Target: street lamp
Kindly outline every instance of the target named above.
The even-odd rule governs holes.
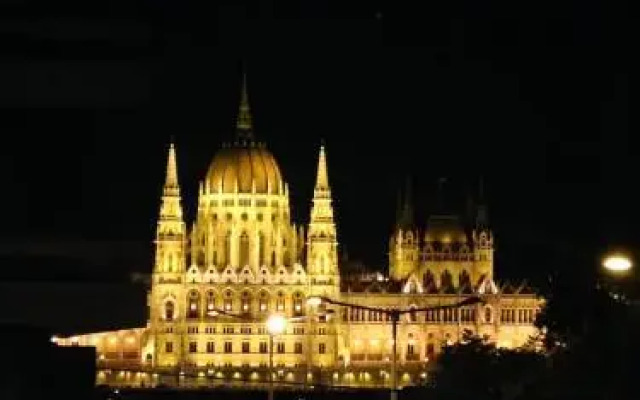
[[[273,400],[274,398],[273,366],[273,336],[282,334],[285,330],[287,323],[287,321],[284,316],[278,314],[269,316],[266,322],[266,327],[269,334],[269,383],[268,400]]]
[[[614,273],[624,273],[630,271],[633,266],[631,259],[627,256],[623,254],[618,253],[606,256],[603,260],[602,265],[607,271]]]
[[[389,309],[385,308],[373,307],[344,302],[336,300],[323,296],[312,296],[307,298],[307,304],[311,306],[318,306],[324,302],[329,304],[364,310],[372,311],[381,313],[387,316],[392,321],[392,362],[391,371],[392,379],[390,395],[390,400],[397,400],[397,326],[401,315],[412,313],[438,310],[445,309],[455,309],[484,302],[480,297],[474,296],[466,298],[459,302],[448,305],[429,307],[404,309],[394,308]]]

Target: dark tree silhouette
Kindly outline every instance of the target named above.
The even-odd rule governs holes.
[[[498,348],[486,339],[478,336],[469,331],[464,331],[462,342],[446,347],[438,359],[436,369],[432,375],[429,383],[436,397],[451,399],[485,399],[516,398],[521,395],[528,386],[533,384],[540,377],[545,366],[545,358],[543,354],[527,348],[519,349],[508,349]]]
[[[553,275],[545,295],[547,302],[536,323],[546,331],[545,343],[550,361],[548,370],[537,386],[528,394],[537,398],[559,399],[588,398],[592,399],[625,398],[637,397],[633,373],[635,355],[640,354],[640,322],[638,305],[629,299],[635,295],[624,282],[617,282],[593,266],[585,268],[573,268],[571,275],[561,270]]]

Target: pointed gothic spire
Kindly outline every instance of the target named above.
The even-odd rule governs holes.
[[[184,229],[182,219],[183,215],[181,205],[180,190],[178,180],[176,155],[175,146],[172,140],[169,148],[168,155],[165,181],[160,209],[160,218],[158,221],[158,235],[169,232],[180,233],[184,233]]]
[[[312,204],[307,239],[307,261],[312,263],[308,268],[310,275],[314,276],[317,281],[332,285],[339,285],[339,275],[337,253],[336,227],[334,221],[331,194],[328,179],[327,166],[324,145],[321,145],[318,163],[317,177]]]
[[[254,140],[253,131],[252,117],[248,98],[246,74],[243,71],[243,78],[242,83],[240,104],[237,119],[237,140],[248,141]]]
[[[165,195],[177,195],[179,190],[177,170],[176,156],[175,151],[174,141],[172,139],[169,149],[167,163],[165,184],[164,185],[164,189]]]
[[[320,190],[323,191],[329,191],[330,189],[328,179],[327,169],[326,162],[326,158],[324,144],[322,144],[320,148],[320,152],[318,161],[317,178],[315,188],[316,191]]]
[[[413,196],[412,189],[412,183],[411,179],[408,175],[406,179],[404,198],[404,201],[402,205],[400,216],[398,220],[398,225],[400,228],[409,229],[413,226],[414,222]]]

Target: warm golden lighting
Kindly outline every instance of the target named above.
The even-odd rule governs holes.
[[[289,188],[274,156],[253,132],[247,94],[243,91],[236,140],[226,143],[213,159],[197,193],[197,214],[192,221],[186,221],[178,178],[176,147],[172,144],[168,150],[165,181],[159,205],[153,270],[147,299],[148,319],[144,326],[99,333],[97,343],[90,334],[51,340],[62,346],[95,344],[99,371],[104,373],[98,383],[115,387],[165,384],[187,386],[247,385],[241,379],[250,379],[255,388],[269,383],[272,400],[275,387],[294,382],[319,385],[387,387],[397,400],[397,388],[417,382],[427,363],[436,363],[444,342],[450,345],[462,339],[460,326],[482,325],[482,330],[493,342],[519,348],[538,332],[533,322],[543,303],[532,290],[520,290],[507,296],[492,296],[501,293],[505,287],[494,274],[494,241],[488,221],[477,216],[477,227],[466,230],[456,216],[430,216],[426,226],[415,225],[409,188],[401,197],[399,221],[386,248],[371,248],[372,252],[388,254],[385,273],[355,269],[347,280],[340,269],[339,256],[345,250],[338,241],[325,147],[319,149],[311,209],[306,224],[294,224],[291,216],[300,214],[291,207]],[[451,293],[468,293],[460,289],[470,289],[483,299],[473,296],[453,306]],[[384,209],[370,211],[361,231],[374,227]],[[615,258],[602,265],[616,271],[631,268],[631,260],[626,264]],[[162,379],[167,371],[175,371],[175,379]],[[360,200],[378,194],[375,187]],[[486,299],[486,308],[477,306]]]
[[[283,333],[286,327],[286,319],[281,315],[271,315],[267,320],[266,324],[267,330],[271,335],[279,335]]]
[[[603,261],[603,267],[608,271],[616,273],[625,272],[629,271],[632,267],[632,262],[630,258],[622,254],[614,254],[606,257]]]

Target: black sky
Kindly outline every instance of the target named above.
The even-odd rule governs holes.
[[[523,278],[569,260],[589,260],[606,245],[638,246],[639,199],[635,186],[638,155],[628,128],[628,54],[632,53],[627,6],[625,2],[475,1],[422,2],[418,1],[361,2],[327,1],[250,2],[152,1],[34,2],[15,0],[0,5],[0,111],[3,230],[2,235],[7,250],[16,242],[32,243],[44,240],[72,243],[67,253],[86,259],[86,242],[125,243],[114,269],[150,271],[151,247],[169,137],[176,137],[180,176],[187,212],[192,215],[196,189],[220,143],[231,138],[238,99],[241,60],[245,60],[257,136],[266,142],[276,156],[292,191],[295,219],[306,222],[320,140],[325,139],[341,240],[351,255],[375,267],[384,266],[387,239],[394,216],[397,191],[408,173],[414,178],[418,216],[424,219],[434,198],[437,178],[449,177],[446,198],[462,212],[466,193],[476,188],[478,178],[483,175],[497,241],[501,275]],[[115,263],[102,252],[91,256],[101,264]]]

